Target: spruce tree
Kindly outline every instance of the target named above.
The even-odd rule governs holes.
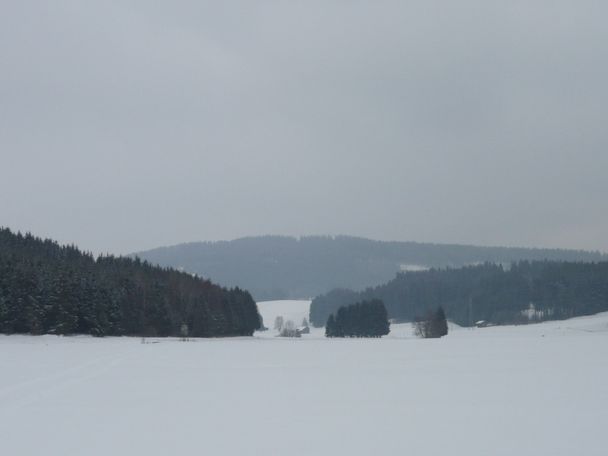
[[[333,314],[330,314],[325,327],[325,336],[328,337],[335,337],[335,332],[336,328],[335,327],[335,318]]]
[[[435,314],[434,319],[434,334],[438,337],[442,337],[448,334],[448,329],[447,320],[443,309],[440,305]]]

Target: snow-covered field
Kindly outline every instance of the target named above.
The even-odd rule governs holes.
[[[382,339],[326,340],[321,329],[299,339],[275,339],[273,330],[253,337],[182,342],[172,339],[149,340],[145,345],[137,338],[117,338],[0,336],[0,455],[283,455],[510,455],[607,455],[608,443],[605,432],[608,422],[608,313],[590,317],[528,326],[467,329],[453,327],[448,337],[438,340],[413,339],[408,325],[397,325],[391,335]],[[308,302],[281,301],[259,304],[269,328],[279,313],[299,324],[307,312]]]

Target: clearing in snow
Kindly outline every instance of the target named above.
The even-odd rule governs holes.
[[[606,455],[605,433],[608,416],[608,314],[533,325],[467,329],[451,326],[448,337],[424,341],[413,337],[410,325],[393,325],[391,334],[381,339],[325,339],[321,328],[298,339],[277,338],[272,326],[278,314],[299,324],[308,314],[308,301],[277,301],[258,304],[268,330],[251,338],[205,339],[181,342],[176,339],[150,339],[143,345],[139,338],[106,338],[38,336],[0,336],[0,447],[3,455],[159,455],[176,454],[241,455],[247,454],[334,455],[410,454],[421,455]]]

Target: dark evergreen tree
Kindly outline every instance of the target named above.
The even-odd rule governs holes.
[[[433,315],[432,322],[432,332],[434,336],[438,337],[442,337],[448,334],[448,328],[446,316],[443,309],[440,305]]]
[[[335,324],[336,326],[335,318],[333,314],[331,314],[328,319],[325,328],[325,336],[328,337],[335,337],[336,331],[336,329]]]

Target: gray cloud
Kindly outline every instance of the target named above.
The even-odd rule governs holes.
[[[348,233],[382,239],[608,249],[608,178],[608,135],[605,123],[608,116],[608,31],[603,23],[608,7],[602,1],[450,2],[445,1],[179,2],[118,1],[84,2],[62,0],[55,2],[6,2],[0,22],[0,223],[99,251],[128,252],[165,244],[204,239],[227,239],[250,234]]]

